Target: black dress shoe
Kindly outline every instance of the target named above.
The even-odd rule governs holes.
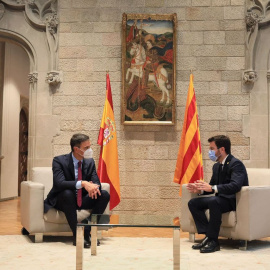
[[[192,249],[196,249],[196,250],[200,249],[206,245],[209,240],[208,236],[207,238],[206,236],[202,241],[201,243],[193,245],[192,248]]]
[[[91,242],[89,242],[84,239],[84,248],[90,248],[91,246]],[[73,240],[73,245],[76,246],[76,240]]]
[[[200,249],[200,253],[211,253],[217,251],[221,250],[220,249],[220,247],[218,241],[212,240],[210,241],[208,241],[207,245],[203,247]]]
[[[90,244],[91,247],[91,237],[89,235],[85,235],[84,238],[85,241]],[[100,242],[101,241],[97,240],[97,246],[100,246]]]
[[[84,237],[84,248],[90,248],[91,244],[91,239],[89,234],[85,234]]]

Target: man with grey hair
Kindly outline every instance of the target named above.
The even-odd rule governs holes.
[[[73,244],[76,245],[76,236],[77,214],[76,210],[85,209],[92,209],[92,214],[102,214],[104,211],[110,199],[110,195],[107,191],[101,190],[101,184],[96,172],[95,162],[91,156],[91,144],[88,136],[83,134],[74,134],[70,141],[71,153],[54,157],[52,166],[53,174],[53,186],[44,202],[44,210],[45,214],[52,207],[64,212],[70,227],[73,233]],[[84,238],[84,248],[90,248],[91,243],[90,236],[90,230],[85,229]]]

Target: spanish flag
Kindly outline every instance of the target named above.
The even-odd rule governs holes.
[[[203,167],[201,146],[198,115],[195,93],[193,83],[193,76],[191,73],[186,106],[184,120],[177,161],[176,166],[174,177],[174,182],[182,185],[190,182],[191,183],[197,180],[203,180]],[[181,195],[181,187],[180,189],[180,197]]]
[[[120,200],[120,187],[119,172],[118,155],[117,142],[116,129],[114,117],[112,96],[110,82],[109,74],[107,72],[106,83],[106,98],[100,128],[98,139],[98,143],[101,147],[100,151],[100,155],[98,169],[98,175],[101,182],[110,184],[110,211],[119,204]]]

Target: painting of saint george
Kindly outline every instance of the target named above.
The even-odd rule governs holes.
[[[168,15],[132,14],[123,14],[122,27],[122,96],[121,112],[122,123],[130,125],[146,124],[173,125],[175,117],[175,82],[176,36],[176,27],[177,21],[176,14]]]

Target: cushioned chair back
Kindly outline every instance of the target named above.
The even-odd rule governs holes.
[[[249,181],[249,185],[252,186],[269,186],[270,184],[270,170],[267,168],[247,168],[248,177]]]
[[[50,167],[34,167],[32,170],[32,181],[35,182],[42,183],[45,187],[44,195],[44,199],[46,198],[48,193],[51,189],[53,184],[53,177],[52,168]]]

